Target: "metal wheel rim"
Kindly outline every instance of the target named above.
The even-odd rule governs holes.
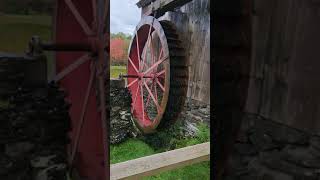
[[[146,16],[141,19],[135,30],[134,35],[131,42],[128,53],[129,54],[127,68],[128,74],[137,74],[135,69],[133,65],[134,64],[140,73],[148,71],[149,69],[140,70],[138,60],[138,48],[139,46],[139,51],[140,59],[144,59],[143,48],[144,50],[148,42],[149,37],[151,37],[151,34],[156,34],[159,38],[162,50],[160,50],[161,58],[157,57],[157,61],[151,65],[157,64],[156,62],[163,61],[161,63],[164,67],[164,76],[163,93],[160,105],[160,110],[154,118],[150,118],[148,114],[145,110],[146,104],[134,99],[141,99],[141,86],[137,92],[139,82],[141,82],[143,88],[144,87],[142,91],[146,91],[150,94],[143,81],[146,78],[142,78],[136,82],[132,82],[138,78],[128,78],[127,85],[131,93],[132,97],[132,104],[131,108],[134,119],[135,122],[142,131],[146,133],[154,132],[161,120],[164,114],[168,100],[170,83],[170,61],[169,50],[167,40],[163,28],[158,20],[151,16]],[[159,87],[160,86],[158,83],[154,83]],[[138,46],[137,45],[136,39],[138,39]],[[156,103],[152,100],[155,98],[151,98],[153,103]],[[160,73],[158,69],[157,68],[157,73]],[[150,47],[146,47],[147,49],[151,49]],[[140,63],[141,66],[143,63]]]

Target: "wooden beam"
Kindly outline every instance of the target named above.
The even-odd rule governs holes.
[[[142,14],[145,15],[153,15],[154,11],[157,11],[156,18],[157,18],[165,14],[165,12],[172,11],[174,11],[175,8],[180,7],[192,1],[193,0],[157,0],[152,3],[148,1],[149,2],[147,5],[141,6],[142,3],[139,2],[137,4],[139,7],[139,3],[142,9]]]
[[[141,179],[141,177],[154,175],[166,171],[204,161],[209,161],[210,155],[210,142],[206,142],[208,143],[204,143],[196,145],[183,148],[170,151],[157,154],[123,162],[111,165],[110,172],[111,170],[111,180],[128,179]]]

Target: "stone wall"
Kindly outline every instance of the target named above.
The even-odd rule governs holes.
[[[59,90],[57,84],[47,84],[46,75],[45,71],[39,71],[31,72],[33,68],[41,67],[45,69],[46,65],[44,60],[36,61],[26,57],[4,54],[0,54],[0,150],[0,179],[21,180],[31,180],[29,179],[39,180],[60,179],[62,180],[67,179],[67,145],[69,142],[67,135],[70,129],[70,121],[68,111],[69,105],[64,102],[65,94]]]
[[[252,114],[248,114],[243,119],[242,129],[237,140],[229,162],[231,166],[226,170],[225,179],[227,180],[250,179],[279,180],[298,180],[307,179],[314,180],[319,179],[320,158],[320,137],[303,131],[274,122]]]

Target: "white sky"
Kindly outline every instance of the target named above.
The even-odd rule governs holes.
[[[122,32],[128,34],[132,34],[134,31],[135,27],[138,23],[140,19],[140,9],[135,4],[139,1],[137,0],[111,0],[110,3],[110,29],[111,33],[115,33]]]

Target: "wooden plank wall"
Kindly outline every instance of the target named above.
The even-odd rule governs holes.
[[[210,104],[210,10],[209,6],[210,2],[209,0],[195,0],[191,2],[186,4],[174,12],[168,12],[163,16],[158,19],[161,20],[168,20],[172,21],[175,25],[177,29],[178,33],[186,51],[186,56],[188,61],[189,67],[189,83],[188,94],[187,96],[193,99],[201,101],[205,103]]]
[[[268,119],[272,120],[304,130],[320,134],[320,69],[320,1],[304,0],[255,0],[254,6],[253,33],[253,43],[251,77],[246,108],[247,112],[258,114]]]

